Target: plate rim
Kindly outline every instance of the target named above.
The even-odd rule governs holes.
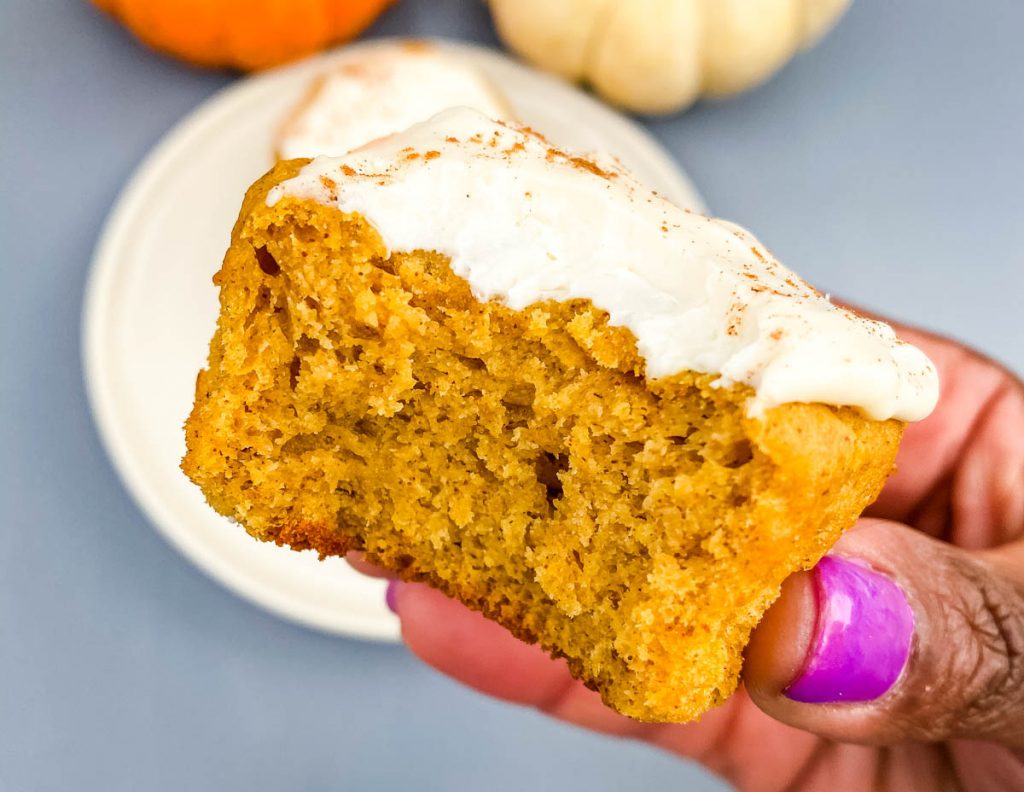
[[[513,65],[554,86],[558,92],[573,91],[599,108],[622,132],[647,139],[647,154],[657,162],[667,183],[697,211],[705,209],[700,195],[687,175],[655,137],[640,124],[557,77],[539,71],[499,50],[471,42],[434,37],[396,36],[361,40],[261,73],[235,80],[212,93],[167,129],[134,168],[120,188],[105,217],[90,259],[83,294],[79,329],[82,372],[87,401],[103,450],[122,487],[149,524],[169,545],[208,577],[240,598],[286,620],[320,632],[378,642],[400,641],[397,624],[370,616],[315,609],[273,590],[257,575],[249,573],[185,531],[173,527],[178,517],[156,490],[156,485],[131,464],[131,442],[117,420],[111,380],[104,319],[114,298],[116,279],[123,268],[116,253],[125,245],[141,203],[159,181],[162,173],[203,134],[208,122],[229,113],[252,94],[297,71],[310,70],[315,63],[326,66],[355,52],[415,39],[477,59],[498,63],[502,68]]]

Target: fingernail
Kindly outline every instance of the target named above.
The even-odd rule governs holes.
[[[385,593],[385,602],[387,606],[392,612],[397,614],[397,603],[396,598],[399,581],[393,579],[388,581]]]
[[[876,699],[889,690],[899,678],[909,657],[914,629],[914,616],[903,592],[894,582],[861,563],[834,556],[826,556],[814,569],[813,576],[818,608],[816,634],[800,674],[784,692],[789,699],[805,703],[861,702]]]

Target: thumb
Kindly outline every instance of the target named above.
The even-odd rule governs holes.
[[[790,577],[781,596],[758,627],[747,650],[744,678],[750,696],[767,714],[785,723],[839,741],[885,744],[908,740],[933,741],[956,737],[997,741],[1018,748],[1024,747],[1024,544],[1009,545],[984,553],[971,553],[932,539],[905,526],[881,520],[863,520],[814,570]]]

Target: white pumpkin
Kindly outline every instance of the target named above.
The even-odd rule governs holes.
[[[587,82],[609,101],[631,110],[648,113],[666,113],[683,109],[701,96],[724,96],[745,90],[767,80],[797,52],[814,44],[839,18],[853,0],[489,0],[499,35],[511,49],[536,65],[570,79]]]

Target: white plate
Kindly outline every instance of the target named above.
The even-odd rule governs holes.
[[[319,562],[313,552],[298,553],[251,540],[241,528],[214,513],[177,466],[185,451],[182,425],[191,407],[196,373],[204,364],[219,305],[211,279],[219,266],[246,187],[271,166],[272,137],[281,118],[319,72],[383,44],[368,41],[231,84],[179,123],[147,157],[124,189],[109,218],[96,250],[84,305],[83,352],[87,389],[101,436],[123,482],[159,531],[197,566],[235,592],[281,616],[321,630],[379,640],[397,640],[399,624],[383,603],[383,582],[358,576],[340,558]],[[604,150],[617,156],[645,182],[682,206],[701,208],[700,198],[666,153],[639,126],[570,86],[519,64],[496,52],[463,44],[437,42],[476,63],[504,90],[517,116],[561,145],[578,150]]]

